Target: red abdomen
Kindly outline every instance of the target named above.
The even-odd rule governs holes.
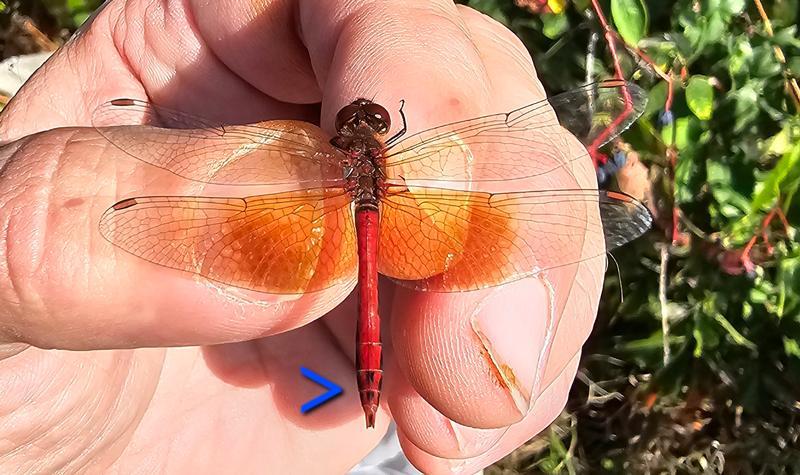
[[[377,209],[372,207],[356,208],[356,226],[358,249],[359,277],[358,314],[356,345],[356,358],[357,380],[361,403],[366,417],[366,427],[373,427],[379,403],[382,378],[382,350],[380,336],[380,317],[378,311],[378,287],[377,252],[379,215]]]

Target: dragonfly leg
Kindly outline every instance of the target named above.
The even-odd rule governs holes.
[[[407,123],[405,115],[403,109],[405,101],[401,99],[400,104],[399,112],[401,116],[403,125],[400,131],[391,137],[386,141],[386,145],[388,146],[394,143],[406,133],[407,129]]]

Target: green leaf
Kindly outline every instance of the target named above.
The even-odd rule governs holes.
[[[560,457],[563,457],[567,455],[567,450],[558,434],[555,429],[551,429],[549,435],[550,451]]]
[[[671,124],[664,126],[661,132],[662,139],[665,144],[675,144],[678,150],[684,149],[688,144],[688,130],[689,122],[687,117],[681,117],[683,118],[678,118]]]
[[[763,304],[768,301],[768,296],[765,292],[760,289],[752,288],[749,294],[749,298],[752,303]]]
[[[781,186],[784,181],[797,166],[800,166],[800,143],[795,143],[795,146],[784,154],[774,167],[761,182],[762,186],[754,198],[751,205],[751,212],[757,212],[770,207],[777,199],[781,191]]]
[[[787,27],[778,29],[774,32],[772,42],[780,46],[787,48],[800,48],[800,37],[797,36],[798,29],[797,25],[792,25]]]
[[[705,36],[708,42],[713,43],[718,43],[722,41],[727,30],[727,23],[725,18],[718,14],[715,14],[710,17],[708,22],[705,26]]]
[[[796,358],[800,358],[800,343],[796,340],[791,339],[784,337],[783,340],[784,346],[784,350],[787,354]]]
[[[795,76],[800,75],[800,57],[792,57],[789,61],[788,67],[791,74]]]
[[[712,325],[705,312],[697,312],[695,315],[693,332],[692,332],[695,343],[693,356],[697,358],[702,357],[704,352],[708,352],[712,351],[719,346],[720,337],[718,329]]]
[[[723,328],[737,345],[743,346],[754,351],[758,348],[754,343],[746,338],[721,314],[717,313],[714,317],[715,321]]]
[[[774,56],[774,51],[771,45],[763,44],[753,50],[753,58],[751,68],[751,72],[752,76],[760,78],[768,78],[780,75],[781,73],[781,66]]]
[[[80,26],[89,18],[90,14],[91,13],[84,12],[81,12],[73,14],[73,21],[76,26]]]
[[[660,82],[648,91],[648,98],[643,115],[644,117],[648,117],[653,114],[662,111],[666,102],[667,94],[667,86],[666,82]]]
[[[702,130],[701,124],[698,120],[691,116],[678,118],[671,124],[664,127],[661,132],[663,142],[666,144],[673,144],[673,128],[674,130],[674,143],[680,152],[689,148],[693,148],[699,141]]]
[[[561,14],[548,14],[550,13],[541,15],[541,18],[543,25],[542,31],[545,36],[551,39],[557,39],[568,29],[569,25],[567,15]]]
[[[794,121],[790,120],[785,122],[781,130],[767,140],[767,148],[766,153],[770,155],[782,155],[787,153],[794,144],[795,140],[800,136],[800,121]]]
[[[794,171],[800,168],[800,143],[796,143],[792,148],[788,150],[760,182],[755,194],[752,198],[748,207],[747,213],[734,223],[726,233],[736,240],[740,238],[746,238],[755,231],[762,217],[762,213],[776,204],[783,189],[788,187],[784,184],[792,185],[797,176]]]
[[[660,329],[647,338],[634,340],[630,340],[620,345],[619,348],[620,352],[636,354],[643,351],[662,350],[663,348],[663,335]],[[669,342],[670,346],[674,346],[682,344],[687,339],[683,336],[677,336],[671,335],[669,338]]]
[[[636,46],[641,39],[647,35],[648,25],[648,12],[643,0],[611,0],[611,15],[614,23],[620,35],[626,43],[632,46]]]
[[[686,91],[686,98],[689,108],[695,116],[702,120],[708,120],[712,117],[713,107],[714,90],[707,76],[692,76],[689,81]]]
[[[745,0],[723,0],[719,2],[720,11],[725,14],[731,16],[740,14],[744,10],[745,6]]]
[[[702,172],[697,163],[693,160],[691,156],[682,153],[677,163],[675,170],[675,199],[680,203],[689,203],[696,199],[696,192],[694,182],[700,180],[699,176]]]
[[[778,290],[778,303],[776,311],[778,317],[783,317],[787,312],[796,311],[795,308],[800,306],[800,293],[796,291],[797,284],[800,280],[800,256],[788,259],[783,259],[780,263],[776,282],[776,286]]]
[[[700,329],[696,327],[693,331],[693,335],[695,342],[695,347],[692,355],[696,358],[700,358],[702,356],[704,347],[704,342],[703,333]]]
[[[754,121],[757,119],[759,112],[758,102],[759,98],[759,93],[758,88],[754,81],[750,81],[742,88],[729,94],[728,98],[734,101],[735,105],[735,120],[734,133],[740,133],[750,125]]]
[[[67,0],[66,3],[67,8],[71,11],[84,10],[88,9],[88,6],[86,0]]]
[[[753,50],[752,46],[747,38],[738,38],[729,44],[728,49],[727,64],[730,75],[734,77],[741,74],[746,74],[750,62],[753,56]]]
[[[800,6],[798,0],[773,0],[771,7],[770,8],[769,17],[776,26],[792,25],[796,21],[798,12],[800,10]]]

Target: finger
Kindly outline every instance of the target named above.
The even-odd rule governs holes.
[[[555,325],[551,339],[550,348],[546,357],[540,377],[540,391],[549,387],[569,363],[577,348],[582,347],[592,331],[596,316],[605,272],[602,257],[579,263],[575,279],[569,287],[569,299],[566,300],[564,309]]]
[[[319,101],[319,91],[312,71],[303,65],[308,55],[296,34],[291,16],[294,0],[262,2],[188,2],[149,0],[127,1],[111,0],[67,44],[56,52],[31,78],[4,110],[0,122],[0,138],[5,141],[57,127],[91,125],[91,113],[102,103],[118,97],[149,99],[159,104],[221,121],[241,123],[280,118],[318,120],[317,108],[287,102],[292,100],[304,104]],[[283,67],[289,63],[297,67]]]
[[[355,268],[350,280],[322,291],[302,295],[271,295],[240,290],[147,262],[118,250],[102,237],[97,227],[101,214],[121,196],[140,196],[145,193],[171,195],[190,194],[184,179],[124,157],[125,153],[105,141],[94,129],[58,129],[0,147],[0,163],[5,172],[0,179],[0,218],[5,232],[0,250],[0,342],[22,342],[45,348],[86,349],[210,344],[244,340],[279,333],[303,325],[330,310],[349,293],[355,282]]]
[[[531,89],[540,90],[529,73],[533,66],[526,65],[526,80],[509,89],[499,98],[491,92],[491,82],[480,52],[471,36],[459,10],[452,2],[444,0],[405,2],[402,9],[389,2],[360,0],[341,5],[308,1],[300,1],[300,23],[314,69],[317,73],[326,100],[323,105],[322,124],[333,124],[333,117],[340,108],[358,97],[368,97],[385,106],[393,115],[392,132],[399,130],[402,124],[396,111],[401,99],[405,100],[409,134],[427,127],[479,115],[487,111],[494,112],[512,103],[517,106],[530,98]]]
[[[548,308],[548,292],[537,280],[526,279],[489,290],[460,295],[460,300],[444,293],[421,297],[402,288],[397,291],[392,331],[393,339],[402,343],[395,343],[399,364],[411,383],[423,397],[445,416],[461,424],[481,428],[499,428],[520,420],[527,411],[533,397],[531,393],[546,344],[547,330],[543,315],[532,312],[531,308]]]
[[[506,426],[523,418],[542,390],[542,377],[551,351],[553,334],[561,327],[567,327],[559,353],[574,353],[581,346],[586,325],[590,326],[599,293],[598,275],[571,265],[494,289],[458,294],[436,293],[418,293],[399,288],[394,300],[392,332],[398,365],[421,396],[445,416],[462,425],[481,428],[497,428]],[[532,74],[532,65],[517,40],[496,23],[478,14],[467,13],[463,16],[468,40],[478,55],[472,68],[483,71],[490,86],[473,102],[496,100],[502,111],[535,101],[542,90]],[[591,187],[588,177],[589,160],[570,169],[547,175],[551,187]],[[575,247],[584,247],[580,255],[589,255],[602,245],[594,235],[585,237],[576,234]],[[553,144],[568,143],[573,157],[585,153],[576,141],[565,135],[562,140],[554,137]],[[541,189],[541,180],[537,188],[531,183],[507,183],[527,189]],[[569,331],[572,324],[583,326],[578,331]],[[576,321],[572,311],[585,312]],[[451,93],[442,86],[428,89]],[[423,126],[439,125],[429,120]],[[410,118],[412,113],[410,104],[407,109]]]
[[[476,473],[505,456],[533,437],[547,428],[563,410],[579,361],[579,355],[574,355],[569,364],[560,374],[552,386],[543,393],[532,410],[524,419],[510,427],[490,448],[480,455],[471,457],[467,454],[463,457],[443,457],[433,454],[417,445],[409,434],[398,428],[398,433],[403,451],[415,467],[426,474]],[[476,429],[463,428],[463,437],[475,436],[469,432],[481,433]]]
[[[536,78],[536,73],[532,59],[527,49],[520,39],[511,31],[489,17],[473,9],[463,5],[457,5],[459,13],[462,17],[486,71],[487,78],[491,83],[492,92],[513,91],[521,88],[525,91],[527,100],[536,100],[546,98],[546,93],[542,85]],[[520,105],[516,98],[508,94],[495,94],[493,100],[504,100],[508,95],[508,103],[499,104],[506,110]],[[515,74],[492,74],[493,71],[513,70]]]
[[[300,4],[301,27],[327,102],[323,104],[323,125],[330,124],[337,109],[357,97],[374,97],[376,102],[396,105],[403,98],[406,102],[410,132],[450,121],[507,109],[532,102],[542,90],[532,74],[530,60],[520,61],[519,41],[505,49],[494,46],[484,53],[493,58],[485,63],[479,46],[481,40],[472,37],[457,8],[449,2],[406,2],[406,9],[400,10],[381,2],[352,2],[344,12],[321,5],[318,2]],[[481,340],[471,330],[470,318],[459,318],[473,314],[482,306],[480,297],[406,296],[400,305],[400,330],[393,332],[399,359],[407,372],[413,373],[412,384],[422,391],[424,398],[435,401],[435,407],[453,409],[445,415],[483,427],[501,427],[522,417],[517,405],[527,405],[539,350],[531,349],[532,342],[543,341],[544,327],[529,319],[531,324],[510,336],[523,343],[505,345],[518,355],[505,357],[520,364],[518,379],[511,384],[513,389],[507,391],[500,387],[510,375],[495,367],[493,373],[485,361],[492,356],[474,344]],[[518,290],[508,294],[526,303],[517,307],[521,311],[530,308],[530,301],[523,299],[527,292],[536,294],[543,301],[544,291],[535,281],[512,287]],[[510,75],[516,88],[506,88],[495,96],[490,77]],[[503,56],[495,59],[492,48],[514,51],[512,62]],[[442,349],[460,335],[468,344]],[[453,319],[453,312],[437,312],[443,308],[458,308],[464,312]],[[426,311],[425,318],[413,318],[428,309],[436,309],[434,315]],[[467,355],[453,348],[469,348],[474,351]],[[465,381],[454,381],[462,373],[471,376]],[[400,120],[393,121],[393,131],[400,128]],[[470,21],[487,21],[475,14]],[[445,315],[441,326],[435,316]],[[437,374],[442,368],[449,372],[441,377]],[[496,404],[493,411],[485,411],[486,406]],[[430,331],[434,327],[445,330],[437,333]],[[519,314],[510,314],[508,324]],[[516,401],[508,392],[516,392]],[[509,324],[504,326],[513,331],[514,326]]]
[[[221,413],[207,420],[208,427],[203,429],[222,437],[242,438],[237,426],[230,426],[230,433],[226,433],[227,424],[223,424],[222,433],[212,427],[228,417],[238,418],[242,415],[255,422],[255,433],[249,435],[248,440],[259,442],[263,449],[252,455],[259,458],[278,473],[316,473],[324,465],[327,473],[344,473],[355,464],[381,439],[391,420],[384,412],[377,418],[375,430],[364,430],[363,412],[358,401],[358,392],[352,388],[354,380],[352,363],[339,349],[322,322],[318,321],[292,332],[252,341],[204,348],[203,355],[205,363],[199,371],[209,371],[208,384],[187,395],[174,395],[191,404],[211,399],[220,403]],[[300,376],[302,366],[343,387],[343,393],[323,406],[304,414],[299,410],[302,405],[325,391],[317,384]],[[168,396],[157,403],[163,407],[174,407],[182,402]],[[285,454],[302,452],[310,455],[301,461],[288,459]],[[291,461],[295,466],[284,471],[279,468],[282,461],[287,464]],[[332,314],[341,313],[338,308]]]
[[[322,101],[322,94],[306,48],[303,42],[296,13],[298,1],[294,0],[278,0],[254,2],[242,2],[238,0],[228,0],[209,2],[202,0],[193,0],[189,3],[204,43],[225,66],[256,89],[271,97],[283,102],[305,104]],[[327,2],[338,5],[342,2]]]
[[[559,317],[568,316],[569,320],[563,324],[559,322],[555,325],[556,331],[549,346],[552,350],[543,364],[544,372],[541,376],[541,391],[559,376],[574,355],[576,343],[581,344],[589,337],[594,321],[603,275],[602,259],[598,258],[591,261],[578,264],[575,285],[562,286],[561,292],[570,295]],[[481,40],[475,42],[482,53],[481,56],[489,71],[501,69],[509,62],[513,62],[516,68],[523,74],[527,71],[531,76],[535,75],[530,56],[519,38],[507,29],[489,21],[480,21],[483,15],[467,7],[459,7],[464,17],[475,19],[468,22],[471,33]],[[587,160],[571,169],[580,187],[589,188],[594,186],[594,173]],[[491,77],[494,89],[500,91],[520,87],[518,75],[499,74]],[[545,91],[541,87],[536,91],[545,96]],[[533,87],[540,86],[537,80]]]
[[[430,454],[440,458],[461,459],[480,455],[494,447],[506,431],[506,427],[495,429],[477,429],[464,426],[450,420],[425,401],[406,379],[393,360],[389,360],[385,366],[386,376],[386,399],[391,409],[391,413],[397,425],[411,444]]]

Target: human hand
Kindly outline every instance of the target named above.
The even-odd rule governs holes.
[[[0,246],[0,343],[0,379],[4,408],[0,426],[6,435],[0,466],[45,472],[89,470],[235,472],[344,472],[366,454],[382,436],[392,411],[406,455],[425,473],[480,470],[541,430],[563,409],[581,346],[591,327],[602,278],[602,260],[595,259],[553,274],[549,283],[557,291],[557,332],[547,336],[548,287],[539,279],[526,279],[491,290],[458,294],[415,293],[382,282],[381,309],[392,330],[386,334],[384,404],[376,430],[365,430],[354,378],[355,303],[344,287],[290,300],[228,292],[123,254],[100,237],[96,224],[101,213],[120,197],[140,196],[153,188],[176,188],[176,180],[122,153],[90,128],[92,110],[116,96],[141,98],[199,115],[239,122],[278,118],[318,121],[331,133],[335,112],[356,97],[371,97],[388,108],[405,98],[410,132],[488,112],[509,110],[545,97],[524,47],[512,34],[486,17],[446,1],[404,2],[403,7],[372,1],[346,2],[218,2],[200,7],[201,2],[113,1],[31,79],[0,117],[0,137],[9,143],[0,150],[0,215],[4,233]],[[299,365],[325,369],[325,376],[345,386],[345,395],[308,416],[299,415],[298,406],[320,390],[299,377]],[[477,321],[491,344],[491,359],[470,323]],[[587,159],[584,187],[592,175]]]

